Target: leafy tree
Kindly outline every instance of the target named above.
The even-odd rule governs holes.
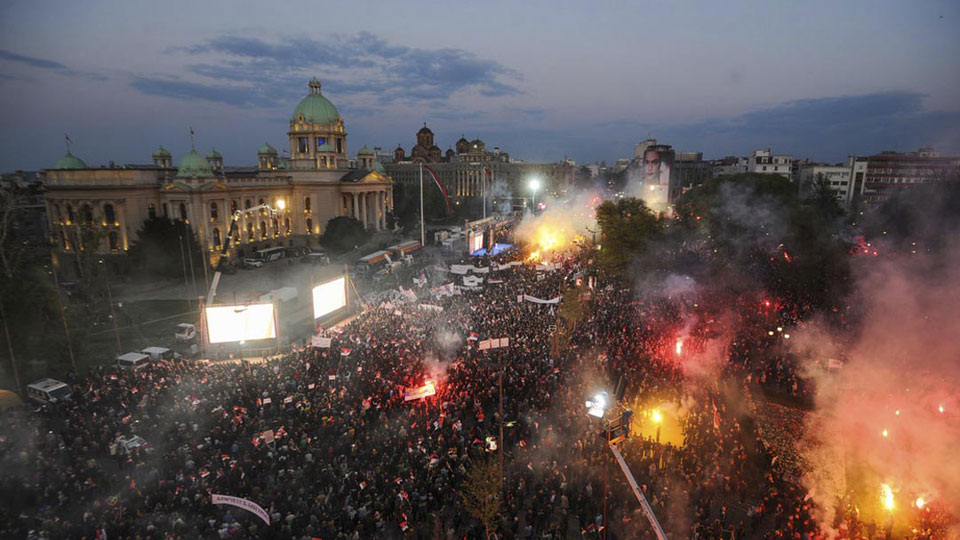
[[[144,221],[137,233],[137,238],[129,249],[128,254],[132,264],[140,271],[149,275],[168,278],[182,278],[185,265],[189,272],[191,261],[196,269],[202,269],[204,258],[202,249],[190,225],[182,221],[175,221],[163,216],[157,216]]]
[[[624,273],[633,257],[645,254],[652,241],[661,238],[663,230],[663,225],[641,199],[629,197],[611,201],[602,202],[596,209],[597,222],[602,232],[601,249],[598,255],[598,262],[605,270],[616,273]]]
[[[341,216],[330,219],[325,228],[324,232],[320,237],[320,243],[326,248],[337,253],[341,253],[352,249],[356,246],[364,244],[369,239],[369,234],[358,220],[352,217],[346,216]]]
[[[465,480],[459,496],[466,510],[484,526],[485,538],[490,538],[494,531],[494,527],[499,518],[502,502],[502,485],[497,460],[488,459],[474,461],[467,472]]]

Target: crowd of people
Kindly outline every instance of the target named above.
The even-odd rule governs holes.
[[[473,261],[475,267],[491,269],[480,286],[436,289],[462,278],[446,269],[431,269],[430,284],[415,288],[417,301],[394,301],[371,307],[340,327],[318,330],[331,341],[327,347],[300,346],[261,362],[158,361],[136,372],[102,368],[71,381],[75,396],[69,402],[4,412],[0,418],[0,527],[6,538],[41,539],[72,538],[257,538],[298,539],[483,538],[484,525],[463,507],[469,470],[495,459],[503,462],[500,516],[490,527],[499,538],[656,538],[606,445],[601,422],[585,414],[584,400],[599,388],[612,388],[623,380],[624,400],[673,405],[679,412],[683,443],[661,443],[646,435],[628,438],[620,447],[643,492],[670,538],[826,538],[810,501],[769,449],[748,405],[751,393],[769,385],[802,393],[789,362],[761,355],[763,334],[740,333],[730,357],[714,374],[737,375],[690,382],[696,375],[669,354],[678,332],[686,332],[691,350],[706,347],[717,331],[708,320],[718,302],[700,300],[698,324],[688,324],[689,299],[640,299],[628,286],[601,281],[588,288],[589,255],[571,256],[555,269],[525,264],[494,270],[520,254]],[[269,524],[243,508],[213,504],[213,493],[248,499],[268,512]],[[523,298],[555,299],[572,289],[590,307],[579,314],[564,313],[563,303],[540,303]],[[872,538],[874,534],[849,514],[835,524],[845,538]],[[406,391],[433,382],[437,395],[407,401]],[[505,347],[480,351],[479,340],[509,338]],[[554,346],[561,328],[572,328],[561,349]],[[138,435],[146,445],[128,445]]]

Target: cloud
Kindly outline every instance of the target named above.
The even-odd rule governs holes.
[[[703,151],[706,157],[719,157],[725,155],[744,155],[753,149],[770,147],[796,156],[831,162],[844,161],[848,154],[866,155],[889,149],[906,151],[929,145],[945,153],[960,152],[960,111],[928,111],[923,108],[926,95],[914,92],[893,91],[887,92],[796,100],[730,117],[708,119],[686,124],[655,124],[638,120],[618,120],[596,124],[590,128],[596,131],[619,134],[623,137],[615,148],[619,155],[631,154],[633,142],[651,134],[660,141],[682,150]]]
[[[0,50],[0,60],[4,60],[17,63],[39,69],[43,69],[58,72],[64,75],[80,77],[92,80],[101,81],[108,79],[100,74],[88,72],[76,71],[59,62],[33,57],[23,55],[4,50]]]
[[[458,93],[474,92],[484,97],[493,98],[522,94],[517,84],[522,78],[518,72],[494,61],[480,58],[462,49],[447,48],[430,50],[391,44],[367,31],[348,36],[333,36],[324,39],[288,38],[272,41],[246,36],[221,36],[196,45],[168,49],[169,54],[184,53],[191,57],[210,59],[189,65],[188,72],[214,80],[242,83],[262,99],[272,95],[277,101],[292,101],[301,96],[305,79],[315,73],[323,73],[324,88],[353,99],[362,98],[381,104],[399,102],[404,103],[447,102]],[[151,94],[169,91],[168,96],[183,99],[213,100],[234,104],[236,97],[228,96],[222,99],[215,93],[194,85],[205,86],[198,83],[164,81],[165,84],[146,84]],[[143,91],[142,77],[133,86]]]
[[[178,80],[147,77],[135,77],[131,84],[136,89],[145,94],[188,100],[193,100],[223,103],[240,107],[247,106],[262,106],[269,107],[276,106],[277,102],[268,95],[264,95],[258,88],[221,85],[209,85]]]

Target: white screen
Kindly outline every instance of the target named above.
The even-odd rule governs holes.
[[[208,307],[205,310],[210,343],[236,342],[246,340],[255,340],[276,338],[276,329],[273,304],[251,304],[246,306],[239,305]]]
[[[313,297],[314,317],[316,319],[341,308],[346,305],[346,287],[345,278],[342,277],[335,280],[314,287],[312,293]]]

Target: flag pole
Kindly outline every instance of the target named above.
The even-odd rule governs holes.
[[[421,246],[425,248],[425,236],[424,217],[423,194],[423,171],[422,161],[419,165],[419,185],[420,207],[420,214],[421,236]]]

